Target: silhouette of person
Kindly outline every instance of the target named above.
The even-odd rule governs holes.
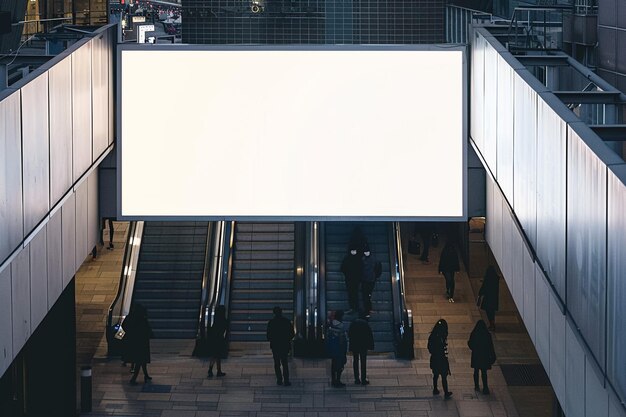
[[[291,341],[294,336],[293,326],[290,320],[282,316],[282,308],[276,305],[273,310],[274,316],[268,323],[266,335],[269,342],[270,340],[270,347],[272,351],[274,362],[274,368],[277,381],[277,385],[291,386],[288,367],[288,356],[291,346]],[[281,364],[282,366],[282,374],[281,371]]]
[[[122,326],[125,332],[123,342],[124,350],[123,361],[133,363],[133,374],[130,381],[130,385],[137,385],[136,381],[140,368],[142,369],[145,383],[153,379],[148,375],[147,364],[151,361],[150,348],[150,339],[152,336],[152,331],[147,318],[147,310],[139,303],[132,304],[128,315],[123,321]]]
[[[489,323],[489,330],[495,331],[495,318],[496,312],[499,308],[499,277],[494,266],[490,265],[487,269],[479,293],[477,303],[486,313]]]
[[[449,239],[442,250],[438,270],[444,276],[446,283],[446,293],[449,302],[454,302],[455,281],[455,273],[460,270],[458,258],[455,248],[451,241]]]
[[[353,362],[354,380],[355,384],[369,385],[369,381],[367,378],[367,350],[374,350],[374,343],[373,334],[365,315],[365,311],[360,311],[359,318],[353,321],[350,326],[348,331],[349,345],[349,349],[353,355]],[[360,376],[359,373],[359,364],[360,366]]]
[[[494,347],[491,335],[488,330],[484,320],[479,320],[476,324],[467,343],[471,351],[471,366],[474,370],[473,378],[476,391],[480,391],[479,382],[479,369],[482,375],[483,389],[483,394],[490,394],[488,385],[487,370],[491,368],[496,359]]]
[[[369,246],[365,244],[362,260],[361,288],[365,315],[369,318],[372,308],[372,294],[376,283],[376,279],[381,275],[381,264],[377,262],[370,250]]]
[[[347,291],[350,310],[346,312],[358,311],[358,292],[360,280],[362,273],[362,261],[356,246],[350,248],[349,253],[345,255],[341,265],[341,271],[344,275],[345,282]]]
[[[430,367],[433,373],[433,395],[438,395],[439,391],[437,387],[439,375],[441,376],[445,399],[452,397],[452,392],[448,390],[447,376],[450,375],[450,370],[449,366],[447,345],[448,327],[447,322],[443,319],[439,319],[432,330],[428,340],[428,350],[431,354],[430,361]]]
[[[343,322],[344,310],[337,310],[328,325],[326,337],[326,347],[327,353],[331,359],[331,385],[336,388],[345,387],[345,385],[341,381],[341,374],[347,361],[347,337]]]
[[[214,321],[209,331],[208,354],[210,358],[208,373],[207,377],[213,377],[213,367],[216,363],[217,371],[217,377],[221,377],[226,375],[221,368],[221,359],[226,358],[226,341],[225,336],[228,324],[224,305],[219,305],[215,311]]]

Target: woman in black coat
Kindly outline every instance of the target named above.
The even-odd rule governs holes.
[[[495,331],[495,313],[499,307],[499,277],[494,266],[490,265],[487,269],[483,281],[483,283],[479,291],[477,304],[485,311],[489,322],[489,330]]]
[[[140,368],[143,370],[144,378],[144,383],[152,379],[149,375],[147,369],[147,363],[150,363],[150,339],[152,336],[152,331],[148,322],[146,309],[141,305],[137,303],[131,306],[129,313],[122,324],[125,334],[123,341],[124,347],[124,353],[123,357],[124,361],[134,364],[134,371],[130,381],[130,385],[137,385],[136,381]]]
[[[454,303],[455,277],[455,273],[460,270],[457,253],[454,246],[451,241],[447,241],[441,253],[439,265],[438,269],[439,273],[443,274],[446,282],[446,292],[448,301]]]
[[[221,369],[221,359],[226,358],[226,341],[225,336],[228,326],[224,305],[219,305],[215,311],[214,321],[209,332],[209,341],[208,345],[209,349],[208,353],[210,358],[208,373],[208,377],[213,377],[213,365],[217,364],[217,377],[221,377],[226,375]]]
[[[489,394],[490,392],[488,387],[487,370],[491,368],[496,359],[492,338],[483,320],[479,320],[472,332],[468,341],[468,345],[471,351],[471,366],[474,370],[473,377],[476,391],[480,391],[478,376],[479,370],[481,370],[483,386],[483,394]]]
[[[447,377],[450,373],[447,345],[448,327],[447,323],[444,319],[440,319],[433,328],[428,340],[428,349],[431,355],[430,360],[430,367],[433,373],[433,395],[438,395],[439,393],[437,386],[439,376],[441,376],[444,393],[446,400],[452,396],[452,392],[448,390]]]

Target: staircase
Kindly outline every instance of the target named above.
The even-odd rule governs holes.
[[[134,288],[133,301],[140,303],[148,309],[148,316],[155,338],[192,339],[196,337],[199,316],[202,279],[207,241],[208,222],[145,222]]]
[[[369,322],[373,332],[376,352],[395,352],[394,333],[393,302],[390,270],[389,247],[389,223],[379,222],[325,222],[324,242],[326,279],[326,310],[329,311],[341,309],[345,311],[349,309],[348,299],[344,277],[340,270],[342,261],[348,250],[350,236],[355,226],[360,226],[368,241],[372,256],[382,263],[382,274],[377,280],[372,297],[372,310]],[[344,325],[347,330],[351,321],[358,317],[358,312],[344,315]],[[359,301],[362,306],[362,297],[359,290]]]
[[[289,318],[293,317],[293,308],[295,223],[260,223],[236,222],[232,274],[230,304],[230,342],[266,342],[266,323],[273,317],[272,308],[277,305],[282,307],[284,316]]]

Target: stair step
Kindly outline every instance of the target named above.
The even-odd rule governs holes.
[[[231,323],[236,321],[242,322],[253,318],[258,321],[266,322],[273,318],[273,314],[272,310],[262,311],[264,310],[238,310],[234,311],[231,311],[230,317]],[[291,320],[292,320],[293,316],[293,310],[289,309],[290,310],[284,309],[283,312],[283,316]]]
[[[259,289],[255,288],[250,290],[242,289],[234,289],[232,292],[231,299],[239,301],[246,300],[266,300],[270,302],[275,301],[282,301],[280,302],[291,301],[293,298],[293,289]]]
[[[288,260],[293,262],[294,258],[294,254],[293,249],[289,250],[273,250],[269,251],[263,250],[242,250],[238,248],[235,254],[235,259],[239,261],[262,260]]]
[[[135,290],[144,290],[163,289],[167,288],[183,290],[194,290],[201,291],[201,282],[197,279],[175,280],[150,280],[146,279],[144,280],[138,280],[135,285]]]
[[[197,334],[197,329],[153,329],[153,334],[155,339],[195,339]]]
[[[294,232],[269,233],[236,233],[236,244],[240,242],[271,242],[290,241],[294,240]]]
[[[279,261],[273,260],[256,260],[252,261],[240,260],[235,259],[235,262],[233,262],[233,270],[294,270],[294,261],[292,260]]]
[[[246,242],[240,241],[236,243],[236,249],[244,251],[256,250],[265,251],[293,251],[296,244],[292,241],[268,241],[250,242]]]
[[[142,271],[198,271],[202,272],[204,267],[204,260],[198,261],[180,260],[174,257],[166,260],[162,255],[159,260],[147,260],[143,259],[140,261]]]
[[[236,290],[259,289],[269,289],[286,290],[293,291],[293,286],[294,284],[292,280],[247,280],[241,279],[243,280],[233,280],[232,284],[232,288]]]
[[[295,229],[295,223],[258,223],[236,222],[236,231],[244,233],[246,232],[251,233],[265,233],[269,232],[273,233],[284,232],[293,232]]]
[[[292,269],[282,270],[235,270],[235,268],[232,272],[232,276],[233,280],[237,280],[241,279],[246,280],[263,280],[267,279],[280,280],[285,280],[294,281],[294,272]]]

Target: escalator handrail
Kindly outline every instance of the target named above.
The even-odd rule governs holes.
[[[405,272],[402,248],[401,229],[399,222],[393,222],[394,251],[395,277],[397,281],[398,299],[398,305],[394,313],[394,317],[397,313],[400,319],[399,324],[400,333],[405,332],[413,332],[413,326],[412,311],[406,307],[406,297]],[[401,337],[404,335],[400,334],[398,335]]]
[[[303,222],[294,222],[294,263],[293,312],[292,323],[294,327],[294,333],[297,338],[306,338],[306,326],[304,325],[305,315],[305,310],[307,305],[306,288],[304,277],[304,273],[306,261],[306,251],[305,236],[306,224]]]
[[[316,305],[318,313],[314,320],[315,326],[318,331],[317,338],[322,339],[327,316],[326,305],[326,249],[325,222],[317,222],[317,254],[318,258],[317,285],[317,301]]]
[[[213,277],[211,275],[211,266],[213,261],[212,254],[213,246],[214,244],[213,237],[215,226],[215,222],[209,222],[207,226],[207,232],[202,279],[201,292],[201,299],[198,324],[197,339],[202,339],[206,337],[206,331],[207,307],[212,297],[212,292],[215,288]]]
[[[132,299],[132,295],[136,276],[136,271],[144,228],[144,221],[137,221],[135,222],[130,222],[125,248],[122,265],[122,271],[118,288],[117,294],[109,308],[107,320],[107,339],[113,326],[120,324],[128,313]],[[117,314],[113,314],[117,309]]]

